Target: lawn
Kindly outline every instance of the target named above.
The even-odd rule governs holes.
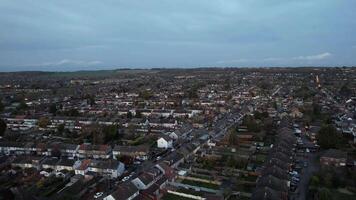
[[[166,193],[162,198],[162,200],[193,200],[190,198],[188,198],[176,195],[170,193]]]
[[[209,178],[207,179],[211,178],[211,176],[199,174],[189,174],[190,177],[200,178],[202,179],[206,179]]]
[[[339,190],[333,190],[331,191],[332,193],[333,198],[331,199],[340,200],[347,200],[356,199],[356,195],[354,193],[353,195],[350,193],[342,192]]]
[[[190,189],[180,188],[176,191],[182,193],[189,194],[197,196],[201,196],[204,195],[204,192],[197,191]]]
[[[219,189],[219,185],[214,184],[210,183],[200,182],[197,181],[187,180],[186,179],[181,182],[184,184],[185,184],[194,186],[203,187],[211,189],[217,190]]]

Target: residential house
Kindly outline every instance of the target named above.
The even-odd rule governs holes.
[[[166,148],[164,149],[172,148],[173,146],[173,142],[172,138],[171,138],[168,136],[164,135],[160,137],[157,141],[157,147],[160,148]]]
[[[75,169],[80,166],[81,162],[78,160],[79,161],[72,160],[74,159],[61,158],[57,164],[56,165],[56,170],[59,171],[63,170],[74,171],[74,169]]]
[[[89,144],[83,143],[85,144],[81,144],[78,150],[77,156],[80,158],[86,158],[103,159],[107,159],[111,157],[111,152],[112,150],[110,146],[108,145],[95,145]]]
[[[125,182],[125,183],[119,185],[117,189],[111,194],[103,198],[103,200],[131,200],[138,196],[139,195],[139,191],[135,185],[133,183],[129,182]]]
[[[340,150],[334,149],[328,149],[320,158],[320,163],[324,166],[328,166],[341,167],[346,166],[347,157],[347,153]]]
[[[85,175],[89,170],[89,166],[91,162],[91,160],[89,159],[86,159],[82,160],[79,166],[76,166],[75,170],[75,174],[77,174],[85,176]]]
[[[41,167],[41,164],[44,159],[43,157],[33,156],[18,156],[11,162],[11,166],[13,167],[28,168],[36,168],[38,171]]]
[[[113,159],[109,159],[107,160],[92,160],[89,165],[88,170],[102,175],[107,176],[111,178],[116,178],[120,176],[124,172],[125,168],[124,164],[121,162],[117,160]]]
[[[116,145],[113,150],[113,158],[116,159],[117,159],[118,156],[127,156],[135,158],[142,160],[144,160],[148,159],[149,147],[145,145],[133,146],[124,146]]]
[[[148,188],[153,184],[155,180],[155,176],[152,174],[144,172],[144,173],[141,174],[136,178],[131,181],[139,190],[143,190]]]
[[[42,168],[45,169],[49,169],[47,168],[55,170],[56,168],[56,166],[59,161],[59,159],[55,157],[48,157],[44,159],[42,163]]]

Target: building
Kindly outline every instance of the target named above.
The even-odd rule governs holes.
[[[111,194],[102,199],[106,200],[131,200],[138,196],[139,195],[139,191],[133,183],[130,182],[126,182],[118,186],[118,188]]]
[[[134,146],[124,146],[116,145],[113,150],[113,158],[116,159],[117,159],[118,156],[127,156],[135,158],[142,160],[146,160],[148,157],[149,147],[144,145]]]
[[[81,144],[78,150],[77,156],[80,158],[87,158],[102,159],[106,159],[110,158],[112,149],[111,148],[109,145],[99,145],[85,144]]]
[[[108,176],[110,178],[116,178],[120,176],[124,172],[125,168],[124,164],[121,162],[117,160],[113,159],[108,159],[110,160],[92,160],[89,165],[88,170],[88,171],[93,172],[100,174],[104,176]]]
[[[173,146],[173,142],[172,138],[171,138],[168,136],[165,135],[161,137],[157,140],[157,147],[160,148],[166,148],[164,149],[172,148]]]
[[[347,153],[336,149],[329,149],[320,157],[320,161],[321,165],[326,166],[330,166],[339,167],[346,166],[347,157]]]

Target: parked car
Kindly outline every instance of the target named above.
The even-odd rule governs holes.
[[[290,171],[289,174],[292,175],[297,175],[300,174],[296,171]]]
[[[98,192],[96,193],[95,193],[94,197],[95,199],[100,198],[103,194],[103,192]]]
[[[139,161],[133,161],[135,162],[132,164],[138,165],[142,163]]]
[[[300,179],[296,177],[292,177],[292,181],[294,181],[299,182],[300,180]]]
[[[129,180],[129,178],[131,177],[128,176],[124,177],[121,181],[125,182],[125,181]]]

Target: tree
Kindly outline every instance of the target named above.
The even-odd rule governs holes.
[[[134,137],[135,137],[136,129],[135,125],[131,123],[129,123],[128,126],[128,130],[129,134],[133,136]]]
[[[341,93],[339,94],[345,97],[347,97],[351,95],[352,93],[351,89],[349,88],[348,83],[345,83],[340,89],[339,93]]]
[[[4,106],[1,100],[0,101],[0,111],[1,113],[4,109]]]
[[[7,126],[6,122],[2,119],[0,119],[0,136],[1,136],[5,133]]]
[[[320,200],[332,200],[332,195],[329,189],[325,188],[321,188],[318,192],[317,195],[317,199]]]
[[[139,96],[144,99],[147,100],[148,100],[153,96],[152,92],[148,90],[143,90],[145,91],[140,92]]]
[[[248,131],[253,132],[259,132],[260,130],[260,126],[256,121],[253,116],[248,115],[244,117],[243,121],[243,125],[247,126]]]
[[[229,143],[230,145],[234,145],[237,144],[237,139],[238,141],[236,129],[235,128],[231,128],[229,131]]]
[[[106,143],[113,140],[117,138],[118,134],[118,129],[116,125],[110,125],[108,126],[104,126],[103,128],[103,132],[105,136],[105,141]]]
[[[42,128],[46,128],[50,121],[49,120],[47,117],[41,117],[38,121],[38,126]]]
[[[64,114],[68,116],[76,117],[80,115],[78,110],[74,108],[71,109]]]
[[[16,109],[19,110],[24,110],[28,108],[27,104],[23,101],[21,101],[19,105]]]
[[[135,117],[137,118],[141,118],[142,116],[141,111],[138,111],[137,109]]]
[[[232,167],[230,168],[235,168],[237,164],[237,162],[234,158],[233,156],[229,156],[227,160],[227,166]]]
[[[93,125],[86,126],[83,131],[85,133],[87,133],[87,139],[91,139],[94,144],[104,144],[105,142],[105,136],[101,130],[101,126],[98,124],[91,124]]]
[[[89,99],[87,100],[90,106],[92,106],[96,105],[94,96],[91,95],[87,98]]]
[[[56,103],[55,105],[54,103],[50,105],[49,108],[49,112],[54,115],[56,115],[57,110]]]
[[[324,125],[319,131],[317,137],[318,144],[319,144],[321,148],[327,149],[332,148],[336,148],[336,147],[340,140],[338,133],[335,127],[329,124],[330,125]]]
[[[132,118],[132,114],[129,110],[127,113],[127,118],[130,119]]]
[[[64,131],[65,127],[65,125],[63,124],[59,124],[57,128],[57,130],[60,134],[61,133]]]
[[[320,181],[319,177],[314,175],[314,176],[311,177],[310,181],[310,185],[314,187],[318,187],[320,183]]]

